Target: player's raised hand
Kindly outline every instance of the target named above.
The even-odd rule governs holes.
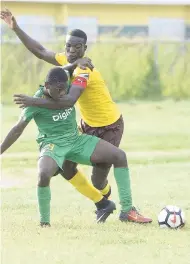
[[[18,104],[20,108],[25,108],[31,106],[35,105],[34,104],[34,98],[32,97],[21,94],[15,94],[14,96],[14,100],[15,104]]]
[[[5,23],[13,30],[17,27],[17,23],[15,18],[10,11],[11,10],[5,9],[1,11],[0,14],[1,19],[4,20]]]
[[[86,68],[89,68],[92,72],[94,68],[94,64],[93,66],[91,59],[87,57],[85,57],[83,58],[77,59],[75,62],[76,65],[80,68],[84,70],[86,70]]]

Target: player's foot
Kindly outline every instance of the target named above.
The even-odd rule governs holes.
[[[139,213],[135,207],[132,207],[132,209],[130,211],[126,212],[121,211],[120,215],[119,217],[120,221],[125,222],[129,221],[130,222],[138,223],[143,224],[151,223],[152,221],[152,219],[147,217],[145,217]]]
[[[50,223],[44,222],[40,222],[40,226],[44,228],[49,227],[51,227]]]
[[[105,208],[97,210],[96,212],[97,216],[97,223],[101,223],[105,222],[107,218],[108,218],[110,214],[112,214],[115,209],[116,211],[116,206],[114,202],[109,200],[107,206]]]

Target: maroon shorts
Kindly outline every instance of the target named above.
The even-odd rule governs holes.
[[[123,118],[121,115],[120,118],[114,123],[110,125],[102,127],[92,127],[87,124],[82,120],[81,121],[81,128],[84,134],[93,135],[102,139],[103,139],[108,142],[117,147],[119,147],[120,142],[123,134],[124,129],[124,125]]]

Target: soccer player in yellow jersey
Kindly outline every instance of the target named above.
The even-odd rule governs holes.
[[[99,71],[95,68],[92,70],[86,67],[93,68],[93,66],[90,59],[84,57],[87,46],[87,38],[86,33],[78,29],[71,31],[66,37],[65,53],[57,53],[47,50],[39,43],[27,35],[17,24],[15,18],[10,11],[6,10],[1,12],[1,17],[13,30],[26,47],[28,49],[37,57],[57,66],[62,66],[70,72],[71,76],[71,85],[68,95],[55,101],[39,98],[35,98],[22,95],[16,97],[16,103],[21,105],[21,107],[31,106],[35,106],[52,109],[62,109],[68,107],[72,107],[77,102],[82,116],[81,127],[83,132],[90,135],[94,135],[118,147],[120,143],[124,129],[123,118],[117,106],[113,101],[111,97],[108,89]],[[139,214],[135,207],[124,202],[125,190],[125,179],[117,176],[116,181],[118,188],[121,205],[121,212],[119,218],[122,221],[130,221],[138,223],[150,223],[152,220]],[[111,188],[108,183],[107,178],[110,168],[107,164],[103,164],[100,166],[94,166],[91,179],[94,186],[101,191],[101,192],[107,199],[111,193]],[[72,169],[78,165],[70,162],[68,166]]]

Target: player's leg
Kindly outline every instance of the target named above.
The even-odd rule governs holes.
[[[99,128],[95,128],[95,129],[91,128],[87,125],[83,127],[83,129],[88,131],[89,135],[92,130],[94,130],[94,135],[108,142],[117,147],[119,147],[122,137],[124,129],[124,124],[122,116],[115,122],[115,123],[105,127]],[[106,164],[101,164],[101,166],[95,166],[93,167],[91,179],[93,184],[96,188],[100,190],[104,197],[109,198],[111,194],[111,187],[107,179],[111,166]]]
[[[100,140],[97,144],[95,149],[91,156],[91,160],[92,164],[102,164],[100,163],[113,164],[114,166],[114,176],[117,184],[120,201],[121,207],[120,221],[131,221],[139,223],[148,223],[152,222],[152,220],[139,214],[135,208],[133,206],[132,201],[132,197],[130,179],[129,172],[126,155],[125,152],[109,143],[103,140]]]
[[[86,176],[81,172],[77,169],[77,163],[67,160],[66,160],[63,165],[63,170],[61,174],[66,180],[76,188],[76,190],[94,202],[97,203],[102,200],[103,197],[99,191],[88,181]]]
[[[53,176],[58,169],[58,165],[57,164],[51,157],[47,156],[41,156],[38,162],[38,186],[37,191],[39,208],[40,216],[40,222],[41,226],[49,226],[50,224],[50,203],[51,199],[50,182],[51,177]]]
[[[103,164],[99,165],[93,166],[92,171],[91,180],[93,184],[93,186],[97,188],[102,194],[105,198],[109,199],[111,196],[111,186],[108,181],[108,175],[110,171],[111,165]]]
[[[109,204],[109,210],[113,210],[110,213],[114,211],[115,209],[115,205],[113,202],[107,203],[107,199],[103,199],[103,201],[100,199],[104,198],[99,191],[93,187],[93,185],[89,183],[86,179],[83,174],[79,173],[76,169],[76,164],[74,164],[67,162],[65,164],[66,157],[70,149],[51,144],[47,144],[46,146],[45,144],[41,150],[41,156],[49,156],[53,158],[56,162],[56,163],[59,167],[59,168],[63,168],[65,173],[63,174],[66,179],[69,180],[72,185],[75,186],[78,191],[82,193],[89,198],[94,199],[94,201],[97,201],[96,205],[105,204]],[[56,174],[57,172],[57,168],[52,175]],[[97,219],[98,223],[101,219]],[[73,155],[77,156],[76,154]],[[74,146],[73,149],[75,149]],[[80,137],[79,140],[80,142]]]
[[[65,179],[76,188],[76,190],[94,202],[95,204],[100,202],[101,201],[103,197],[101,193],[89,182],[84,174],[77,169],[77,163],[67,160],[65,160],[63,166],[63,170],[59,172],[63,177]]]
[[[80,171],[77,170],[77,163],[75,163],[71,161],[66,160],[63,165],[63,170],[61,174],[61,175],[75,187],[77,191],[88,198],[94,202],[97,209],[97,222],[104,222],[109,215],[116,209],[114,203],[110,201],[109,201],[102,195],[100,191],[95,188]],[[105,212],[109,212],[109,213],[105,219]]]

